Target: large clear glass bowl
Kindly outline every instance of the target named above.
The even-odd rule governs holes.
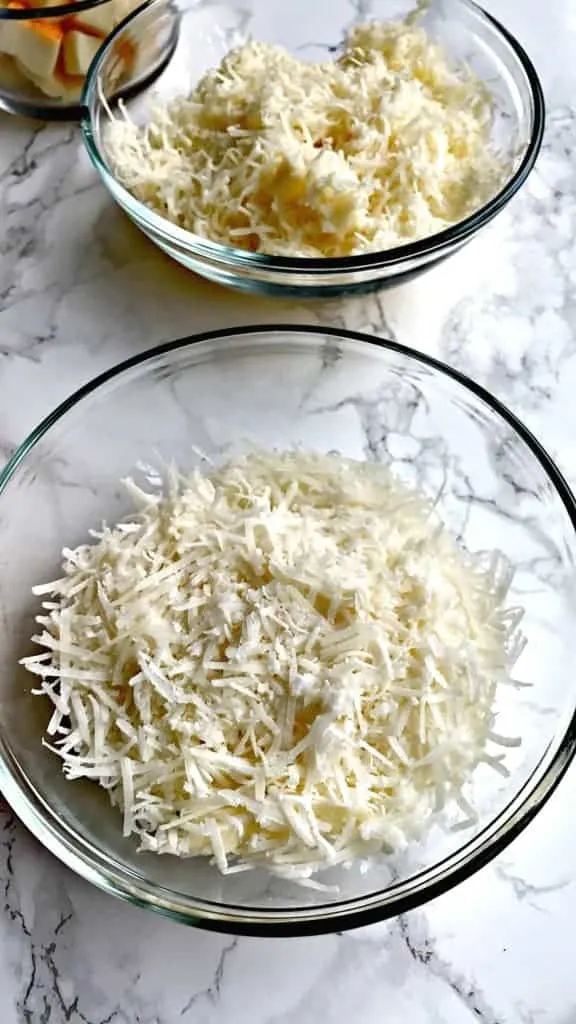
[[[127,72],[119,55],[162,36],[162,26],[176,6],[174,0],[149,0],[105,43],[88,74],[84,96],[83,138],[89,154],[111,196],[145,234],[167,254],[190,269],[219,283],[252,292],[331,295],[386,286],[416,275],[455,252],[498,214],[525,181],[539,152],[544,123],[544,100],[536,72],[519,42],[471,0],[434,0],[421,18],[431,37],[440,42],[455,59],[466,62],[491,90],[495,99],[493,141],[508,159],[511,174],[499,192],[471,216],[434,236],[389,250],[338,259],[283,258],[267,256],[217,244],[174,225],[133,197],[119,182],[106,158],[106,134],[110,119],[118,113],[115,104],[109,102]],[[152,98],[188,94],[206,70],[217,65],[230,47],[243,43],[251,33],[256,40],[280,44],[304,59],[321,60],[336,52],[347,30],[357,20],[389,20],[406,15],[415,5],[415,0],[372,0],[354,5],[345,0],[291,0],[245,0],[240,7],[230,3],[191,4],[182,11],[179,41],[173,56],[155,86],[126,106],[131,119],[144,124]]]
[[[576,512],[574,497],[553,462],[523,425],[488,393],[442,364],[394,344],[336,330],[274,326],[213,333],[170,343],[122,364],[81,389],[44,421],[16,452],[0,476],[0,789],[22,820],[43,843],[74,870],[110,892],[183,921],[221,930],[266,934],[299,934],[336,930],[392,916],[430,899],[470,875],[510,842],[538,811],[565,771],[576,747],[576,677],[574,671]],[[389,464],[400,476],[438,499],[438,511],[470,549],[501,548],[517,568],[509,600],[525,607],[524,631],[529,642],[515,669],[526,688],[501,687],[498,698],[498,732],[522,736],[522,746],[507,752],[508,779],[485,766],[477,769],[468,796],[478,810],[478,826],[460,832],[433,825],[422,840],[400,856],[381,855],[368,871],[332,869],[321,880],[338,886],[338,893],[317,892],[276,880],[259,871],[223,877],[204,859],[183,860],[138,853],[134,840],[123,838],[119,814],[95,783],[65,781],[59,760],[40,744],[49,711],[43,699],[29,694],[35,680],[17,664],[32,649],[33,617],[39,606],[30,588],[59,574],[60,548],[86,541],[89,528],[115,521],[130,509],[119,479],[130,473],[139,478],[141,464],[175,460],[186,471],[197,465],[199,448],[217,461],[254,443],[266,447],[296,445]]]

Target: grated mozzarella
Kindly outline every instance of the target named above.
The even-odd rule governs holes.
[[[68,779],[96,779],[122,811],[124,833],[139,835],[140,849],[183,856],[208,855],[223,873],[260,865],[285,878],[306,879],[322,868],[404,844],[422,832],[434,812],[453,800],[469,822],[474,812],[461,790],[481,761],[506,771],[492,744],[506,747],[520,742],[497,732],[493,708],[497,684],[505,679],[521,645],[517,611],[503,607],[511,575],[502,555],[473,556],[463,551],[436,518],[431,504],[379,466],[316,453],[255,451],[205,475],[197,471],[185,479],[172,472],[170,486],[146,494],[130,480],[126,483],[139,511],[128,523],[102,528],[91,543],[64,552],[63,578],[35,589],[45,600],[35,640],[45,651],[24,661],[54,706],[46,744],[60,756]]]
[[[190,96],[153,104],[148,125],[134,125],[124,110],[109,123],[104,145],[111,166],[121,183],[144,204],[180,227],[218,243],[274,255],[304,257],[340,257],[388,248],[436,233],[480,208],[502,185],[507,169],[491,143],[492,102],[488,89],[464,67],[453,65],[445,52],[419,26],[404,22],[358,25],[348,34],[339,59],[321,64],[306,64],[279,47],[254,41],[228,53],[219,67],[206,73]]]

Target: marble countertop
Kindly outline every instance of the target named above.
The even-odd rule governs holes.
[[[89,165],[74,127],[42,127],[3,117],[0,130],[0,461],[4,460],[35,423],[68,394],[103,369],[158,342],[208,328],[277,320],[345,326],[385,335],[447,359],[489,387],[526,421],[557,459],[569,480],[576,484],[576,182],[572,155],[576,150],[576,2],[561,0],[543,6],[539,0],[492,0],[487,6],[517,34],[538,66],[548,98],[548,122],[543,152],[528,185],[482,239],[419,281],[390,292],[345,302],[303,303],[243,297],[207,284],[169,262],[134,230],[111,203]],[[0,813],[0,1015],[3,1024],[313,1024],[381,1024],[576,1024],[575,920],[576,916],[576,835],[572,815],[576,778],[576,765],[534,823],[499,859],[452,893],[398,920],[350,933],[309,939],[263,940],[219,936],[187,929],[120,903],[88,886],[46,853],[4,808]]]

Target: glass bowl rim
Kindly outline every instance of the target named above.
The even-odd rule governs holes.
[[[68,16],[112,3],[114,0],[73,0],[67,3],[57,3],[51,6],[34,8],[11,8],[0,6],[0,21],[20,21],[50,19]]]
[[[498,193],[480,208],[462,220],[428,237],[393,248],[346,257],[313,258],[272,256],[223,245],[203,238],[172,223],[135,198],[118,180],[108,167],[92,130],[91,104],[93,97],[98,95],[98,76],[118,34],[124,31],[136,17],[166,0],[146,0],[136,10],[130,13],[105,40],[87,72],[81,100],[80,128],[82,139],[91,161],[100,174],[109,191],[121,197],[122,205],[133,211],[138,220],[156,236],[196,254],[223,264],[233,265],[239,270],[259,267],[280,272],[325,274],[392,267],[418,257],[438,255],[447,247],[457,246],[490,222],[512,198],[525,182],[533,167],[541,147],[545,124],[545,103],[543,89],[532,61],[517,39],[500,22],[472,0],[455,0],[458,4],[467,9],[476,17],[491,25],[513,52],[524,74],[532,102],[533,112],[531,136],[520,164]]]
[[[307,908],[255,909],[179,895],[159,884],[130,880],[130,869],[115,862],[60,819],[13,761],[0,733],[0,790],[20,819],[47,849],[80,875],[101,888],[136,905],[152,909],[181,922],[216,931],[265,936],[315,935],[365,925],[404,913],[431,900],[459,884],[489,862],[523,831],[555,791],[576,753],[576,706],[560,737],[547,746],[530,775],[506,806],[473,838],[435,864],[386,889],[334,903]],[[393,341],[335,327],[274,323],[209,331],[163,343],[118,363],[80,387],[45,417],[20,445],[0,472],[0,497],[20,465],[40,440],[70,411],[107,384],[160,358],[199,345],[235,345],[235,338],[252,337],[264,347],[269,346],[271,335],[312,336],[362,344],[394,353],[457,383],[504,421],[530,450],[550,481],[576,531],[576,500],[560,469],[528,428],[498,399],[478,383],[442,361]]]

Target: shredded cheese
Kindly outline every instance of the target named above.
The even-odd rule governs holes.
[[[436,233],[480,208],[502,185],[506,166],[491,144],[491,98],[487,88],[464,67],[455,66],[420,26],[404,22],[359,25],[349,33],[338,60],[320,64],[304,63],[279,47],[253,41],[228,53],[218,68],[205,74],[190,96],[154,104],[148,125],[134,125],[122,107],[106,128],[105,147],[110,165],[122,184],[138,199],[176,225],[218,243],[274,255],[304,257],[340,257],[389,248]]]
[[[64,552],[64,577],[34,590],[46,598],[34,641],[45,650],[24,661],[54,705],[46,742],[61,758],[68,779],[96,779],[122,810],[124,833],[139,835],[141,849],[161,853],[210,856],[222,872],[261,865],[283,878],[306,879],[320,869],[405,844],[423,831],[435,811],[454,800],[468,819],[474,813],[461,790],[481,761],[505,772],[501,754],[490,752],[491,745],[510,746],[520,742],[495,731],[494,698],[521,646],[518,610],[503,607],[512,574],[502,555],[473,556],[463,551],[437,519],[432,505],[380,467],[331,455],[255,451],[205,475],[197,471],[186,479],[173,472],[167,488],[144,493],[132,480],[126,483],[140,510],[133,519],[95,534],[93,542]]]

